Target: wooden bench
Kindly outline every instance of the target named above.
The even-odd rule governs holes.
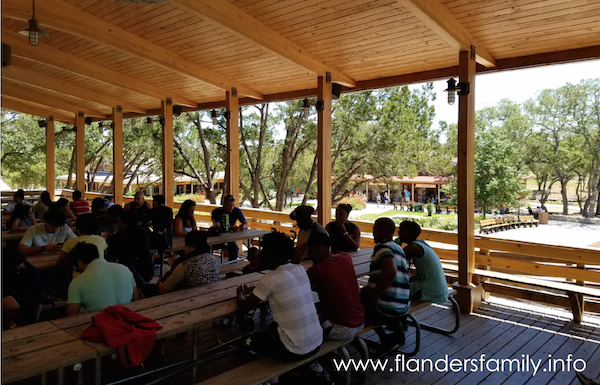
[[[600,289],[578,285],[573,283],[551,281],[533,277],[482,269],[476,268],[474,271],[474,275],[525,285],[533,287],[561,291],[565,293],[568,297],[573,316],[575,322],[579,323],[583,318],[584,296],[596,298],[600,298]],[[442,263],[442,267],[446,270],[454,271],[458,271],[458,265],[447,263]]]
[[[529,226],[529,227],[536,226],[536,228],[539,224],[539,221],[535,219],[533,215],[528,215],[526,216],[519,216],[519,222],[520,226],[524,227]]]

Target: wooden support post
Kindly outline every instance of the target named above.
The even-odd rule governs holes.
[[[474,215],[474,173],[475,111],[474,107],[475,93],[475,81],[476,65],[474,51],[474,46],[471,51],[460,51],[459,56],[459,82],[469,83],[470,91],[468,95],[459,95],[458,143],[458,252],[459,280],[455,287],[457,291],[456,298],[460,305],[462,311],[469,313],[477,309],[481,303],[482,293],[481,285],[476,291],[472,282],[475,263],[474,234],[475,230]]]
[[[82,195],[82,199],[85,199],[85,188],[86,184],[85,175],[85,116],[83,111],[79,111],[76,115],[75,125],[77,129],[76,130],[76,177],[75,190],[81,191]]]
[[[326,78],[318,77],[317,97],[318,101],[322,103],[322,108],[318,112],[318,205],[317,209],[318,221],[324,226],[331,221],[331,205],[332,200],[331,193],[331,178],[332,174],[331,167],[331,135],[332,93],[331,74],[327,73]]]
[[[239,124],[239,101],[236,87],[226,92],[226,110],[228,114],[227,125],[227,164],[226,181],[227,189],[224,195],[231,195],[238,199],[239,197]],[[241,205],[240,201],[237,205]]]
[[[124,196],[123,183],[123,171],[124,167],[123,158],[123,110],[121,105],[116,105],[113,109],[113,185],[114,187],[113,194],[116,204],[123,206],[124,201],[123,196]]]
[[[50,195],[50,198],[53,202],[55,199],[55,166],[54,168],[55,160],[55,125],[53,116],[49,116],[46,121],[46,189]]]
[[[173,207],[174,197],[174,145],[173,122],[173,104],[171,98],[165,98],[167,99],[161,102],[162,116],[162,156],[163,160],[162,164],[163,180],[163,193],[165,197],[165,204],[169,207]]]

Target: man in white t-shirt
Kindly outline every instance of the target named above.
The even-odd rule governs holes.
[[[260,353],[295,359],[307,357],[317,352],[323,341],[323,331],[315,307],[309,279],[304,267],[290,262],[294,256],[294,242],[282,233],[271,233],[264,236],[262,243],[267,265],[270,270],[260,279],[255,288],[238,287],[238,310],[243,313],[257,307],[261,301],[268,301],[271,309],[274,321],[268,331],[262,335],[256,333],[251,338],[259,341],[252,341],[250,345],[252,349]]]
[[[62,245],[69,239],[77,237],[73,231],[66,225],[66,216],[53,207],[44,215],[45,224],[39,224],[29,227],[25,233],[19,245],[19,251],[26,256],[41,253],[47,251],[57,253],[61,251]]]

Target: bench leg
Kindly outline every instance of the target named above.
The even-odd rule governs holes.
[[[95,360],[95,385],[101,385],[101,376],[102,372],[101,363],[101,357],[97,357]]]
[[[198,353],[199,335],[198,328],[194,328],[193,333],[193,344],[192,359],[195,363],[198,359]],[[196,383],[197,379],[197,366],[193,366],[192,371],[192,383]],[[215,332],[215,327],[214,329],[215,324],[213,324],[213,332]],[[216,332],[215,335],[216,337]]]
[[[42,385],[47,385],[47,373],[43,373],[41,374],[40,383]]]
[[[58,384],[60,385],[64,385],[65,383],[65,378],[64,367],[58,369]]]
[[[399,350],[399,345],[397,344],[390,346],[385,346],[383,342],[389,337],[381,326],[374,329],[378,335],[381,342],[379,343],[373,341],[367,340],[366,342],[377,350],[373,358],[378,358],[389,355],[394,352],[401,354],[407,357],[411,357],[417,354],[420,348],[421,329],[419,324],[417,320],[411,314],[405,315],[409,319],[409,323],[415,327],[415,348],[410,352],[406,352]]]
[[[455,317],[455,324],[453,329],[449,330],[442,329],[431,325],[425,324],[421,324],[421,327],[426,330],[446,335],[454,334],[459,329],[460,325],[460,308],[458,302],[451,296],[448,301],[452,303],[452,309],[454,313]]]
[[[573,318],[575,323],[581,323],[583,318],[584,306],[584,302],[583,295],[574,293],[568,293],[569,300],[571,305],[571,309],[573,314]]]

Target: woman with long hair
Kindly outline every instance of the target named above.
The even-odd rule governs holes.
[[[188,234],[193,231],[197,231],[197,226],[196,221],[194,217],[194,213],[196,205],[196,202],[188,199],[183,202],[175,218],[173,230],[174,229],[175,236],[182,237],[189,235]]]

